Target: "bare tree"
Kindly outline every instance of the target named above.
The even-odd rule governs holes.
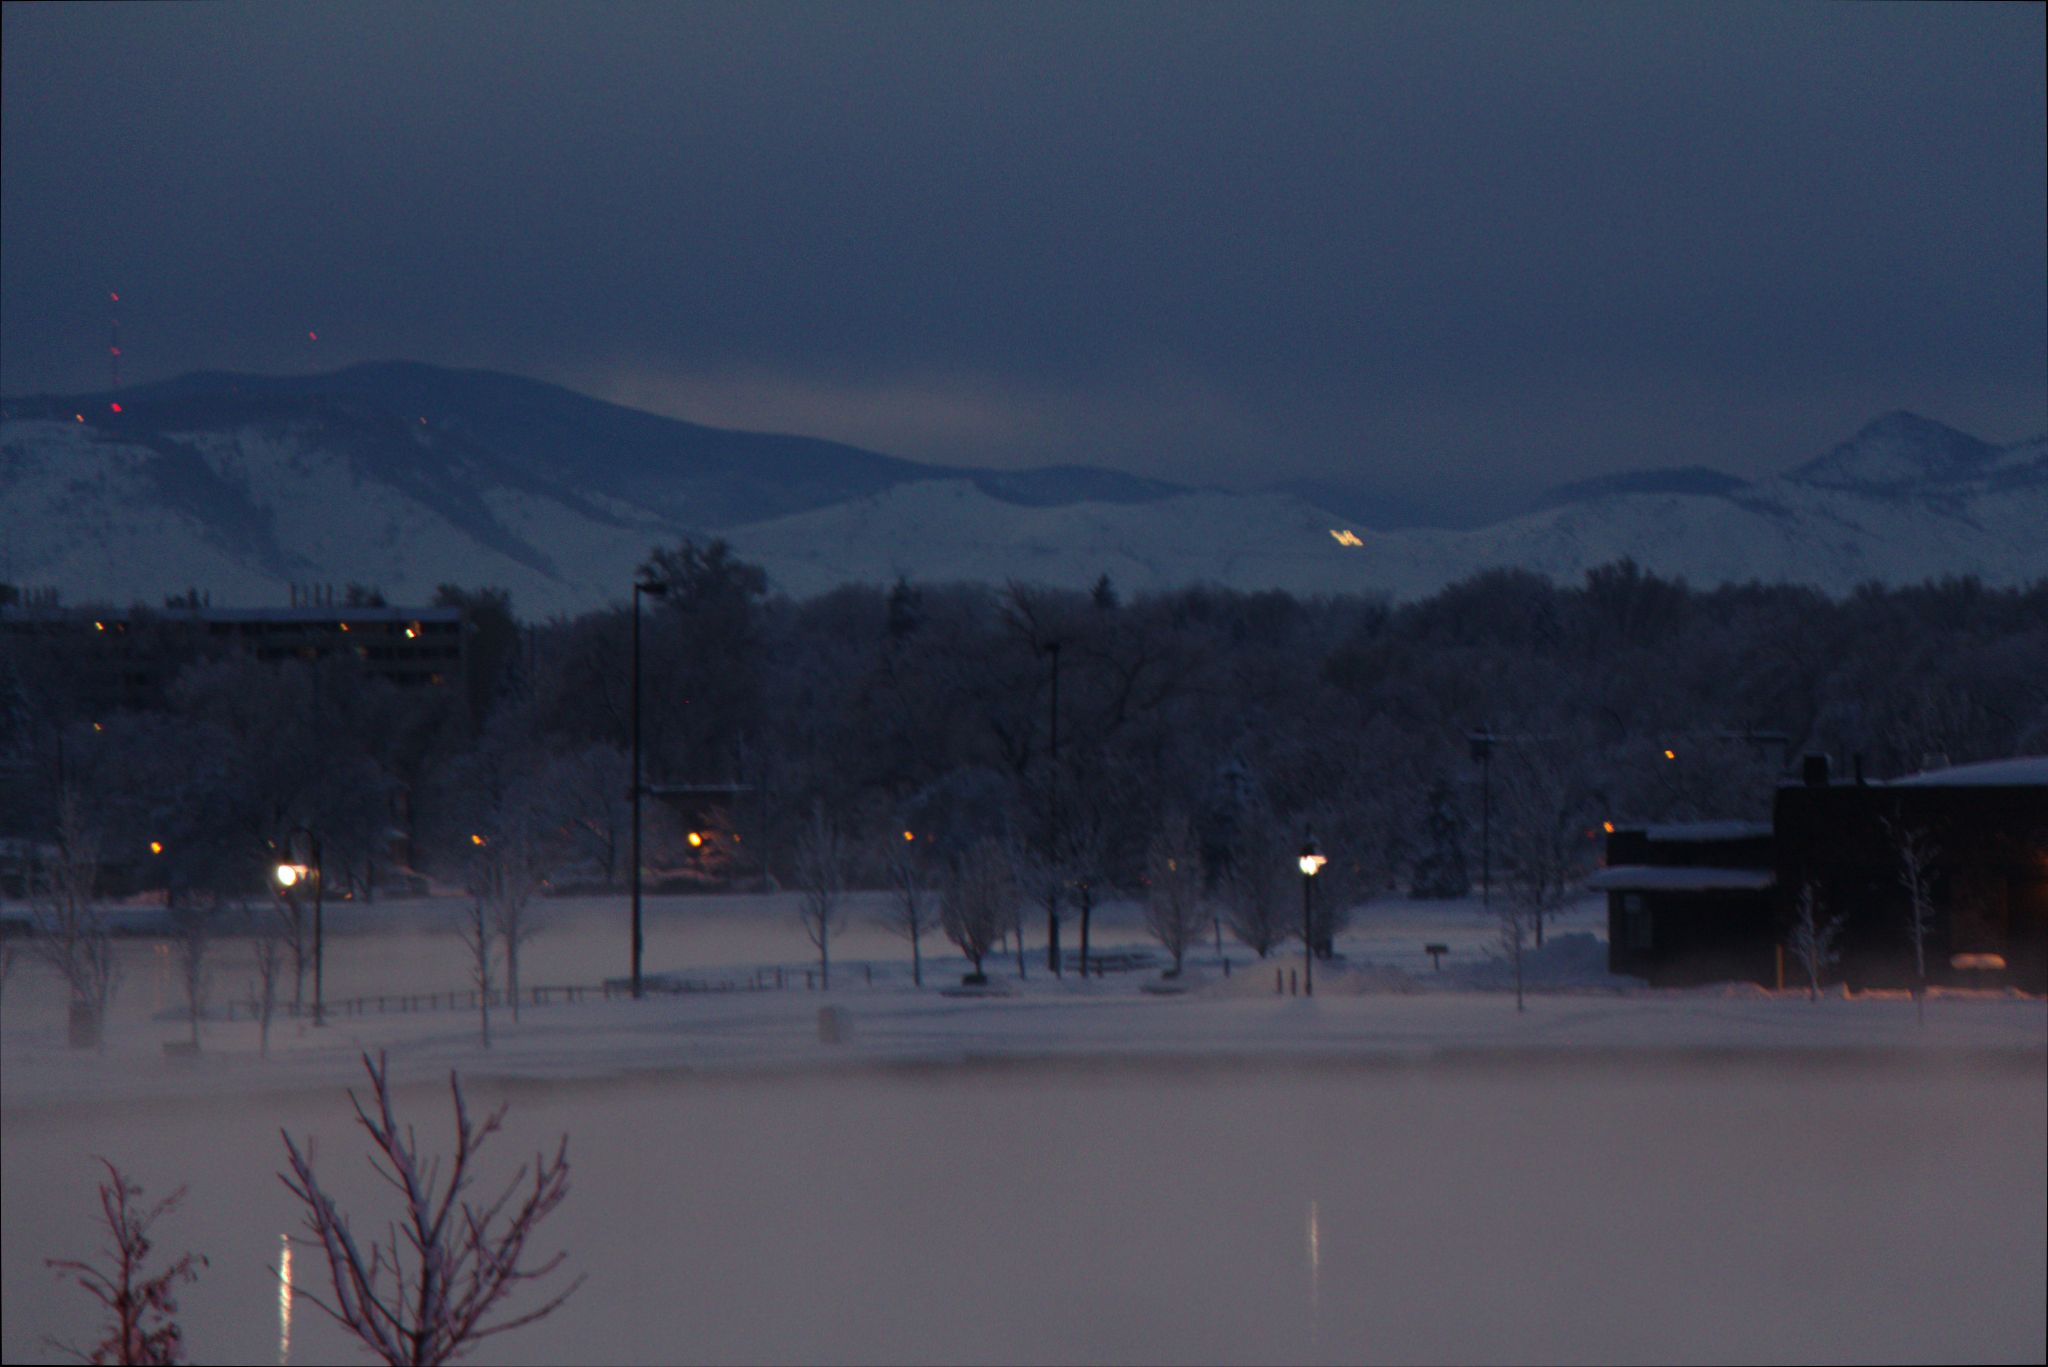
[[[112,940],[97,905],[98,837],[86,824],[77,794],[67,791],[60,797],[55,855],[38,870],[30,901],[34,934],[33,953],[65,982],[69,990],[69,1036],[72,1047],[96,1047],[102,1043],[106,1013],[117,978]]]
[[[207,1258],[187,1252],[155,1276],[145,1276],[144,1267],[152,1246],[147,1234],[153,1222],[176,1207],[187,1191],[183,1186],[145,1210],[135,1203],[143,1191],[102,1156],[109,1177],[99,1185],[101,1216],[113,1245],[100,1251],[101,1266],[78,1260],[45,1259],[47,1266],[72,1278],[113,1315],[100,1341],[87,1351],[49,1339],[50,1345],[88,1363],[167,1364],[179,1362],[184,1350],[182,1331],[173,1318],[177,1309],[173,1294],[178,1283],[195,1281]]]
[[[1211,919],[1204,903],[1200,849],[1186,815],[1178,813],[1169,814],[1148,848],[1147,866],[1150,885],[1145,911],[1146,926],[1173,958],[1168,976],[1179,976],[1187,950],[1197,942]]]
[[[489,1007],[489,998],[495,978],[496,956],[491,911],[484,897],[474,890],[456,925],[457,934],[467,952],[472,982],[475,988],[479,1011],[480,1038],[482,1047],[488,1050],[491,1045]]]
[[[451,1074],[456,1146],[447,1189],[437,1192],[439,1161],[422,1165],[412,1129],[401,1126],[392,1113],[387,1061],[381,1052],[375,1061],[364,1055],[375,1110],[367,1110],[351,1088],[350,1102],[374,1149],[371,1166],[403,1197],[404,1214],[365,1255],[342,1212],[317,1182],[310,1153],[282,1131],[290,1170],[278,1176],[305,1209],[303,1242],[319,1246],[330,1267],[333,1301],[296,1289],[388,1364],[442,1364],[487,1338],[537,1321],[557,1309],[583,1282],[582,1276],[535,1310],[494,1324],[485,1322],[513,1290],[552,1274],[567,1258],[562,1251],[533,1268],[521,1267],[527,1244],[542,1220],[561,1204],[569,1189],[566,1134],[553,1157],[519,1169],[495,1199],[484,1205],[463,1198],[476,1176],[472,1168],[485,1141],[500,1129],[508,1108],[502,1104],[478,1125],[471,1121],[456,1074]]]
[[[501,803],[490,835],[473,833],[468,873],[469,891],[502,949],[508,993],[515,1025],[520,1021],[520,950],[539,930],[530,909],[544,879],[546,865],[534,815],[522,806]],[[465,930],[465,943],[471,943],[472,936]],[[479,988],[488,994],[488,983]]]
[[[847,877],[848,850],[839,829],[824,815],[822,804],[814,804],[811,817],[800,837],[795,858],[800,889],[799,917],[807,937],[820,954],[821,987],[829,991],[830,943],[832,933],[843,925],[845,914],[844,896]]]
[[[260,1055],[267,1060],[271,1026],[275,1011],[278,981],[284,961],[284,943],[279,929],[269,925],[259,926],[252,944],[252,949],[257,977],[248,985],[249,1003],[259,1025]]]
[[[1510,958],[1514,975],[1517,1012],[1524,1012],[1524,957],[1531,922],[1535,915],[1529,903],[1511,893],[1496,901],[1497,932],[1500,945]]]
[[[1884,819],[1884,824],[1894,843],[1898,860],[1897,878],[1907,897],[1907,930],[1914,954],[1916,976],[1914,994],[1917,1021],[1924,1025],[1924,1003],[1928,984],[1926,945],[1934,920],[1932,889],[1933,866],[1940,853],[1925,827],[1906,825],[1902,819]]]
[[[984,960],[994,947],[998,936],[1014,922],[1018,896],[1011,862],[1005,848],[993,838],[984,838],[963,855],[944,889],[940,910],[940,925],[948,939],[968,958],[972,969],[967,981],[986,982]]]
[[[1527,919],[1535,947],[1542,948],[1545,919],[1561,908],[1581,870],[1587,847],[1583,839],[1590,795],[1579,774],[1583,755],[1576,741],[1570,737],[1520,741],[1497,757],[1494,778],[1496,816],[1494,839],[1501,858],[1504,899],[1519,906]]]
[[[1839,961],[1839,953],[1836,944],[1841,925],[1840,915],[1820,920],[1818,886],[1809,880],[1800,890],[1786,945],[1807,975],[1810,1001],[1818,1001],[1821,976],[1827,968]]]
[[[173,952],[179,979],[187,998],[191,1046],[196,1051],[200,1044],[200,1021],[207,1004],[210,973],[207,962],[213,936],[206,908],[189,900],[174,910],[171,917]]]
[[[883,928],[907,940],[913,950],[913,985],[922,987],[921,939],[938,925],[940,897],[929,883],[912,833],[907,833],[900,839],[885,835],[882,847],[882,860],[891,898],[879,920]]]
[[[1232,854],[1232,863],[1223,881],[1224,917],[1234,936],[1263,959],[1299,929],[1297,877],[1291,848],[1284,829],[1263,810],[1248,821]]]

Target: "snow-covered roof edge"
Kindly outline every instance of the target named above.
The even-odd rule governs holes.
[[[1705,866],[1655,866],[1629,865],[1600,870],[1586,879],[1585,887],[1599,891],[1686,891],[1763,890],[1773,885],[1776,877],[1771,870],[1724,868]]]
[[[1893,780],[1888,786],[1946,787],[2006,786],[2048,787],[2048,755],[2016,757],[1959,765],[1912,775]]]

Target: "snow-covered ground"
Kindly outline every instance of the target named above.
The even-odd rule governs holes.
[[[494,1048],[478,1048],[474,1011],[338,1016],[323,1030],[280,1021],[264,1063],[249,1022],[204,1021],[201,1058],[167,1060],[161,1042],[185,1037],[168,951],[131,941],[107,1050],[81,1056],[63,1046],[61,998],[43,971],[18,963],[0,1006],[0,1253],[8,1362],[50,1355],[43,1336],[82,1337],[93,1307],[41,1263],[90,1251],[95,1153],[111,1156],[154,1193],[191,1185],[159,1246],[213,1258],[180,1315],[197,1360],[356,1360],[315,1309],[283,1303],[269,1268],[297,1218],[280,1184],[278,1126],[319,1138],[321,1163],[366,1223],[381,1209],[343,1098],[362,1049],[390,1049],[405,1115],[444,1135],[447,1070],[460,1069],[475,1101],[513,1102],[495,1157],[507,1167],[566,1131],[575,1192],[543,1232],[591,1281],[551,1320],[489,1344],[479,1361],[1829,1360],[2040,1359],[2048,1313],[2048,1003],[1989,994],[1936,996],[1922,1028],[1905,998],[1823,999],[1739,989],[1658,992],[1606,976],[1599,900],[1570,909],[1531,968],[1529,1011],[1518,1016],[1477,904],[1374,903],[1340,942],[1344,967],[1318,966],[1314,1000],[1273,992],[1298,957],[1257,965],[1226,937],[1229,976],[1207,945],[1184,994],[1156,994],[1156,972],[1053,980],[1034,926],[1026,982],[1003,960],[1000,998],[941,996],[963,967],[951,950],[928,959],[925,991],[910,987],[907,946],[874,927],[868,898],[835,944],[832,994],[804,990],[809,951],[788,897],[649,899],[646,969],[734,990],[549,1005],[493,1014]],[[333,908],[325,964],[328,1001],[459,989],[466,976],[448,902]],[[554,903],[522,963],[527,984],[593,984],[628,965],[623,898]],[[1099,915],[1099,948],[1144,948],[1133,907]],[[247,982],[239,945],[222,945],[215,1002]],[[819,1007],[843,1012],[847,1038],[821,1043]],[[1451,945],[1439,974],[1421,948]]]

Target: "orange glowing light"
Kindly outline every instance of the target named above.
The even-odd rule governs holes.
[[[104,622],[95,620],[94,624],[96,631],[104,632],[105,630]]]
[[[1341,545],[1349,547],[1358,547],[1364,544],[1354,531],[1347,529],[1331,529],[1330,534]]]
[[[1602,826],[1605,833],[1610,834],[1614,833],[1615,827],[1611,821],[1603,821]]]
[[[698,831],[690,831],[687,836],[688,842],[692,847],[701,847],[703,843],[703,836]]]
[[[904,841],[909,842],[914,841],[915,837],[913,832],[909,830],[905,830],[902,834]]]
[[[164,847],[160,841],[152,840],[149,844],[150,852],[154,855],[160,855]]]
[[[485,838],[480,834],[473,833],[470,838],[473,845],[481,847],[487,843]]]
[[[339,626],[339,631],[346,632],[350,631],[350,626],[346,623],[341,623]]]
[[[1675,760],[1676,756],[1674,751],[1667,748],[1664,752],[1664,757],[1668,760]]]
[[[1954,969],[1969,971],[2002,971],[2008,966],[2004,956],[1998,953],[1978,953],[1961,953],[1951,956],[1951,965]]]
[[[95,732],[103,732],[104,728],[103,724],[98,722],[93,722],[93,728]]]
[[[75,421],[81,423],[85,421],[82,413],[75,413]]]

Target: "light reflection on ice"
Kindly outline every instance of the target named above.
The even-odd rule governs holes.
[[[280,1236],[281,1249],[277,1268],[279,1335],[278,1360],[280,1367],[289,1367],[291,1350],[291,1325],[293,1296],[292,1277],[292,1249],[289,1234]]]
[[[1320,1293],[1321,1271],[1321,1238],[1318,1200],[1311,1200],[1308,1205],[1307,1224],[1307,1250],[1310,1279],[1310,1330],[1312,1350],[1320,1350],[1321,1297]]]

